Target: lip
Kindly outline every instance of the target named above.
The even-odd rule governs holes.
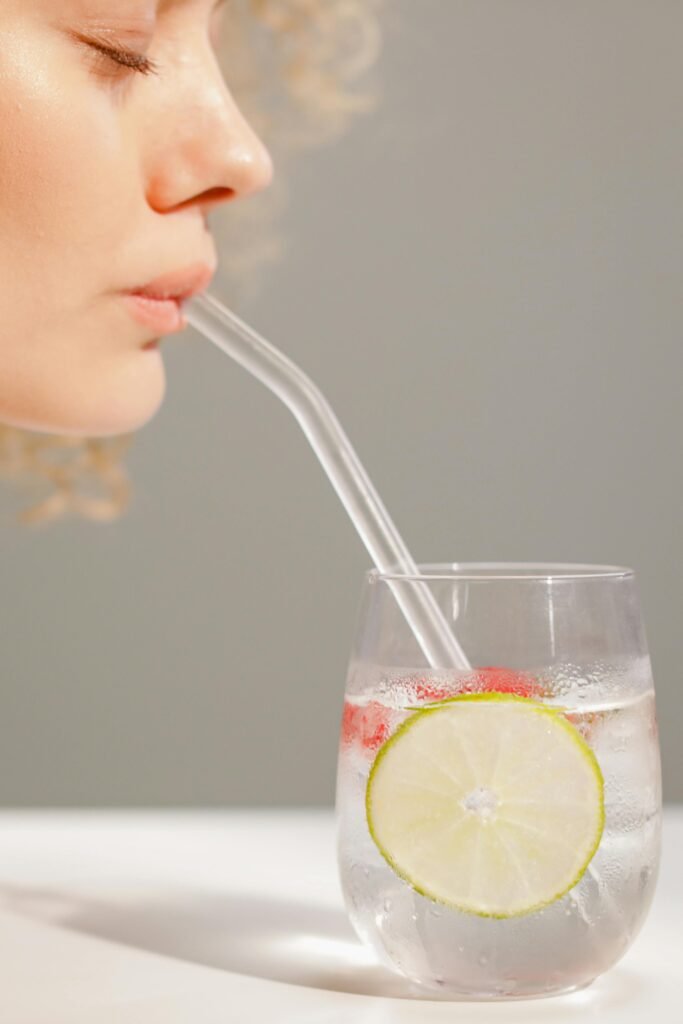
[[[205,263],[197,263],[163,275],[144,285],[128,290],[124,294],[124,300],[130,312],[138,322],[163,334],[177,333],[188,325],[182,310],[182,304],[208,288],[216,270]]]

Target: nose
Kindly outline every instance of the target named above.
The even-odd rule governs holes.
[[[156,149],[152,172],[148,175],[148,201],[153,208],[162,212],[193,205],[199,207],[204,215],[220,204],[260,192],[269,186],[273,177],[273,162],[269,151],[240,110],[223,79],[219,77],[198,97],[196,87],[187,105],[176,102],[165,118],[164,142]]]

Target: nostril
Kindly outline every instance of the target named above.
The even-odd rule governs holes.
[[[233,200],[237,195],[236,189],[221,187],[216,187],[206,190],[195,197],[190,198],[179,204],[175,205],[174,210],[178,211],[187,207],[192,207],[199,205],[202,209],[204,218],[214,206]]]
[[[200,202],[212,204],[216,203],[229,201],[235,198],[236,194],[235,190],[231,188],[220,187],[217,187],[206,190],[200,197]]]

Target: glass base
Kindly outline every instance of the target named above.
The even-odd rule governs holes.
[[[504,1002],[542,999],[568,995],[582,991],[590,987],[596,979],[592,978],[588,981],[573,985],[539,991],[526,991],[515,989],[481,992],[474,991],[466,992],[449,990],[446,984],[440,984],[437,980],[433,983],[418,982],[412,979],[407,979],[410,984],[410,993],[417,999],[436,1001],[469,1002]]]

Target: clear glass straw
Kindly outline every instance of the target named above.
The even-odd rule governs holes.
[[[406,575],[419,575],[419,571],[359,459],[329,404],[318,388],[298,366],[234,314],[212,295],[206,293],[191,299],[183,309],[191,325],[275,393],[293,413],[320,461],[378,570],[382,572],[398,571]],[[424,655],[432,667],[470,669],[468,661],[427,585],[420,583],[402,586],[400,581],[387,580]]]

